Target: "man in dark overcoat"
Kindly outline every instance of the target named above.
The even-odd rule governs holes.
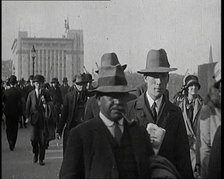
[[[26,116],[28,120],[30,117],[31,129],[31,144],[33,148],[34,157],[33,160],[35,164],[38,160],[38,156],[39,158],[39,163],[40,165],[44,165],[45,151],[45,140],[44,121],[44,108],[43,103],[41,99],[42,94],[44,93],[48,93],[47,91],[43,89],[44,81],[44,77],[41,75],[36,75],[34,78],[33,82],[34,82],[35,89],[30,92],[27,99],[26,106]]]
[[[5,96],[6,98],[4,112],[6,119],[6,130],[7,138],[9,145],[10,150],[12,151],[14,150],[17,138],[18,130],[18,125],[19,119],[22,115],[22,95],[20,90],[16,87],[17,81],[17,79],[15,75],[11,75],[9,80],[10,86],[10,88],[5,90]]]
[[[58,127],[59,119],[61,112],[63,102],[62,97],[61,90],[59,86],[59,83],[58,78],[52,78],[51,85],[52,83],[52,85],[49,90],[50,95],[54,106],[54,118],[56,123],[56,127],[57,125]]]
[[[65,95],[65,98],[63,104],[62,113],[62,117],[59,122],[59,125],[57,126],[56,135],[59,139],[62,135],[62,131],[63,133],[63,154],[65,151],[67,140],[67,138],[71,129],[76,126],[83,122],[84,118],[84,115],[85,105],[88,97],[83,95],[83,88],[86,84],[86,82],[83,75],[79,74],[78,76],[77,74],[73,80],[74,85],[73,86],[74,89],[69,92]]]
[[[64,77],[63,80],[63,84],[60,86],[62,98],[62,101],[64,101],[65,96],[68,92],[70,87],[68,84],[68,82],[67,77]]]
[[[188,139],[186,130],[182,114],[180,108],[175,105],[171,103],[165,94],[167,85],[169,78],[169,72],[177,69],[175,68],[170,68],[168,60],[167,55],[164,49],[158,50],[149,50],[147,57],[146,68],[137,72],[144,75],[145,81],[147,84],[147,91],[142,94],[135,100],[129,102],[127,114],[128,118],[138,120],[139,125],[145,127],[151,135],[151,142],[154,150],[157,154],[167,158],[168,160],[172,162],[182,176],[184,178],[188,179],[193,178],[193,173],[191,165],[189,147]],[[165,131],[165,135],[163,139],[159,137],[157,130],[161,130]],[[150,130],[148,130],[152,125],[157,126],[155,129],[154,134],[150,133]],[[158,148],[158,143],[160,145]]]
[[[129,122],[123,116],[126,106],[126,96],[130,89],[127,85],[127,82],[121,65],[115,66],[106,66],[99,69],[98,88],[95,89],[96,93],[97,103],[100,107],[100,112],[97,117],[89,120],[72,129],[69,136],[59,176],[60,179],[71,178],[75,179],[84,178],[118,178],[150,178],[150,162],[149,160],[150,156],[154,154],[147,132],[144,128]]]

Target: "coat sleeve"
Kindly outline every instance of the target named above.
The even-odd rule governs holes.
[[[26,113],[26,118],[30,117],[30,113],[31,103],[31,95],[29,94],[27,98],[26,105],[26,110],[25,115]]]
[[[176,154],[175,157],[175,161],[177,162],[175,165],[182,176],[182,177],[187,179],[194,178],[193,176],[193,172],[191,164],[190,155],[190,149],[187,134],[184,122],[183,116],[181,112],[180,108],[177,109],[179,109],[177,114],[178,116],[178,129],[176,135],[177,136],[175,145],[175,149],[174,153]]]
[[[62,112],[62,116],[60,120],[59,119],[59,123],[57,127],[57,133],[60,133],[61,134],[68,119],[69,107],[69,94],[66,94],[65,97],[63,104]]]
[[[68,142],[67,142],[65,154],[63,159],[60,171],[59,176],[60,179],[78,179],[85,178],[83,151],[83,144],[81,136],[77,128],[73,128],[70,132],[68,139]]]

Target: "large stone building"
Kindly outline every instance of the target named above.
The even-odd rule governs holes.
[[[67,77],[70,84],[71,84],[73,76],[76,74],[83,72],[84,59],[83,30],[68,30],[67,37],[57,38],[44,38],[28,37],[28,33],[23,31],[19,31],[18,38],[14,40],[11,50],[12,50],[13,72],[17,77],[19,79],[23,78],[26,80],[31,75],[41,74],[45,76],[46,82],[50,82],[53,77],[57,77],[59,80],[59,82],[62,82],[63,77]],[[34,59],[32,52],[31,53],[33,46],[36,52]]]

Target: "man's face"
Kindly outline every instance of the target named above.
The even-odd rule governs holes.
[[[52,83],[52,86],[55,87],[56,87],[57,84],[56,83]]]
[[[45,83],[39,82],[34,82],[35,89],[39,89],[38,90],[42,88],[43,88],[43,84]]]
[[[150,97],[154,100],[155,100],[161,97],[164,93],[166,89],[168,81],[169,81],[169,74],[167,73],[150,73],[150,76],[145,76],[145,81],[147,84],[147,92]]]
[[[81,85],[75,84],[76,87],[78,91],[82,91],[83,85]]]
[[[106,117],[112,121],[116,121],[122,118],[123,117],[121,113],[125,113],[126,105],[126,99],[127,93],[107,93],[100,95],[97,99],[100,110]]]

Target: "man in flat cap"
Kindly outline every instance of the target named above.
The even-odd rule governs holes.
[[[180,108],[175,105],[171,103],[164,93],[166,92],[167,84],[169,80],[169,72],[177,69],[175,68],[170,68],[170,65],[168,61],[167,55],[164,49],[158,50],[150,50],[148,53],[146,63],[146,68],[142,70],[138,71],[138,73],[143,74],[145,81],[147,84],[147,91],[145,92],[136,99],[128,103],[128,110],[127,115],[129,119],[133,119],[137,120],[140,126],[144,126],[147,130],[150,135],[150,139],[155,153],[164,157],[165,157],[174,164],[181,176],[186,179],[193,178],[193,173],[190,160],[189,146],[188,141],[186,130],[183,118]]]
[[[45,90],[43,89],[44,81],[44,77],[41,75],[36,75],[33,80],[35,88],[35,89],[31,91],[28,95],[26,105],[26,116],[28,121],[30,118],[31,128],[31,144],[33,148],[34,158],[33,157],[33,161],[35,164],[38,160],[39,157],[39,163],[42,167],[45,163],[44,164],[45,152],[45,137],[46,139],[44,128],[44,107],[43,103],[41,99],[42,95],[44,94],[49,96],[49,93]]]
[[[126,96],[131,89],[127,86],[127,82],[121,65],[117,65],[115,66],[104,66],[99,69],[98,87],[94,90],[96,93],[97,104],[99,105],[100,111],[97,117],[89,120],[72,129],[69,136],[60,172],[59,179],[72,178],[74,179],[85,178],[150,178],[149,159],[153,152],[147,132],[144,128],[130,122],[124,116],[127,101],[126,100]]]
[[[56,132],[57,138],[61,138],[62,134],[63,131],[63,153],[64,153],[66,148],[67,138],[69,134],[69,131],[74,127],[80,124],[84,119],[84,107],[87,100],[87,97],[83,96],[82,93],[83,88],[87,83],[83,75],[79,74],[78,73],[73,80],[74,85],[72,90],[65,95],[65,98],[63,102],[62,115],[62,116],[57,127],[57,131]]]

